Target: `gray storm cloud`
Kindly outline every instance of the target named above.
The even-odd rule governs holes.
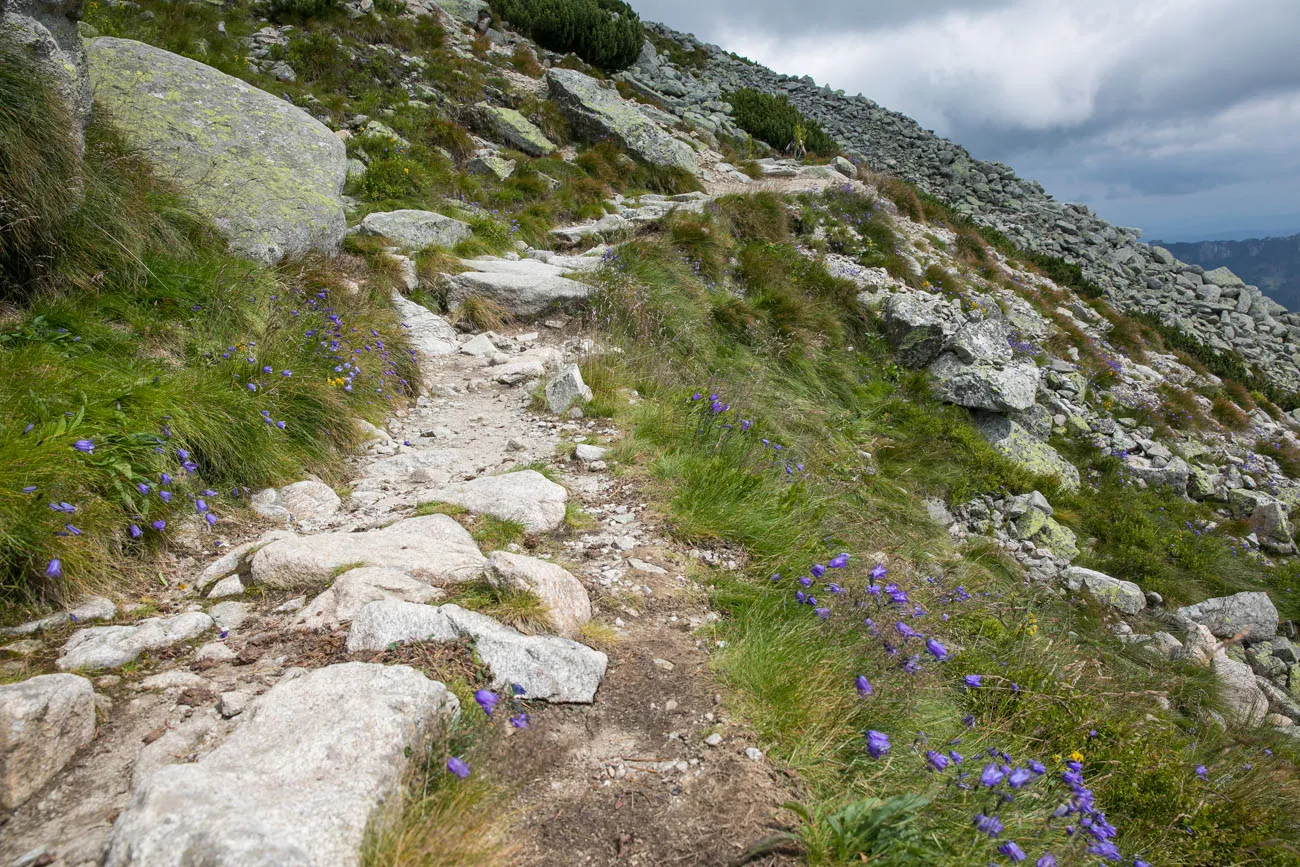
[[[805,2],[644,0],[634,5],[645,19],[659,20],[783,72],[812,75],[820,82],[865,95],[968,147],[976,156],[1008,162],[1024,175],[1040,178],[1059,198],[1086,201],[1112,221],[1147,226],[1149,236],[1179,237],[1204,226],[1277,223],[1273,231],[1299,232],[1300,150],[1300,8],[1298,0],[1009,0],[1000,3],[941,0],[865,3],[812,0]]]

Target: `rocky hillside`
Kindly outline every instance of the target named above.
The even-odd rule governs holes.
[[[1300,307],[1300,235],[1290,237],[1254,239],[1239,241],[1213,241],[1167,244],[1168,249],[1181,259],[1208,269],[1227,268],[1256,284],[1272,299],[1292,310]]]
[[[1288,353],[1298,323],[1227,270],[1205,272],[940,140],[873,104],[777,75],[601,0],[522,6],[481,0],[32,3],[0,9],[0,291],[0,600],[0,862],[26,865],[471,864],[1293,865],[1300,856],[1300,554],[1293,531],[1300,499],[1300,373]],[[799,161],[776,153],[794,133],[812,153]]]

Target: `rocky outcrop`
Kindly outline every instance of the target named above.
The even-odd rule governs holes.
[[[278,865],[357,865],[374,808],[398,789],[408,763],[460,708],[454,693],[412,668],[354,662],[290,674],[241,714],[242,722],[222,744],[196,762],[163,767],[145,780],[115,823],[105,863],[109,867],[147,864],[162,867],[200,863],[214,867],[270,867]]]
[[[79,749],[93,739],[95,732],[95,704],[93,687],[87,678],[69,674],[54,674],[35,677],[15,684],[0,686],[0,809],[13,809],[39,790],[62,769]]]
[[[331,587],[323,592],[294,616],[294,626],[309,629],[333,630],[344,622],[350,621],[361,608],[372,601],[393,600],[417,603],[426,603],[446,597],[445,591],[393,569],[380,567],[361,567],[341,574]]]
[[[141,151],[164,177],[179,184],[198,211],[224,233],[235,252],[268,264],[313,250],[336,251],[346,231],[341,194],[346,172],[345,146],[328,128],[295,106],[203,64],[139,42],[105,37],[89,42],[89,64],[96,102],[110,113],[130,144]]]
[[[574,126],[575,132],[596,139],[608,137],[613,139],[635,156],[648,163],[676,168],[694,174],[699,172],[699,164],[692,149],[645,116],[634,104],[623,99],[611,88],[604,86],[597,80],[575,70],[553,68],[546,73],[551,94]]]

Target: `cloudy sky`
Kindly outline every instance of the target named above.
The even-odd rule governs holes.
[[[820,83],[864,95],[967,147],[976,157],[1007,162],[1022,176],[1039,179],[1059,199],[1084,202],[1112,223],[1143,227],[1146,239],[1189,240],[1300,233],[1300,0],[706,0],[631,0],[644,19],[659,21],[788,74],[810,74]]]

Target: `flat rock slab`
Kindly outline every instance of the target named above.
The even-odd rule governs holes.
[[[266,263],[314,250],[337,251],[346,230],[341,194],[346,175],[345,145],[328,128],[296,106],[203,64],[136,41],[104,37],[89,42],[88,59],[96,102],[108,108],[129,144],[141,151],[166,178],[180,186],[202,214],[212,220],[237,252]]]
[[[437,607],[394,601],[377,601],[364,606],[354,617],[347,643],[349,652],[385,649],[394,644],[427,641],[449,641],[464,637],[473,638],[476,654],[492,671],[494,689],[505,689],[517,684],[524,689],[522,697],[558,703],[591,703],[607,668],[608,656],[584,645],[559,636],[528,636],[485,615],[450,604]]]
[[[394,290],[392,301],[413,347],[420,353],[429,357],[439,357],[453,354],[457,351],[458,334],[448,321],[421,305],[406,298]]]
[[[448,304],[454,309],[467,298],[474,297],[489,299],[502,305],[516,316],[525,317],[536,316],[549,310],[586,299],[592,290],[590,285],[568,278],[565,269],[534,259],[507,260],[493,259],[471,259],[460,262],[471,270],[448,277]]]
[[[82,623],[97,620],[109,620],[116,616],[116,607],[113,602],[103,597],[91,597],[82,602],[74,608],[12,627],[0,628],[0,637],[27,635],[44,629],[61,626],[67,623]]]
[[[94,670],[120,667],[132,661],[147,650],[160,649],[198,637],[212,627],[213,619],[207,614],[200,612],[188,612],[173,616],[147,619],[134,626],[108,626],[87,628],[74,633],[65,644],[56,665],[63,671]]]
[[[362,220],[358,230],[360,234],[385,237],[407,252],[417,252],[431,246],[452,247],[471,236],[473,230],[468,224],[435,212],[408,209],[388,212],[371,213]]]
[[[575,70],[554,68],[547,71],[546,78],[552,96],[573,125],[575,132],[593,139],[611,137],[633,154],[645,162],[672,167],[693,174],[699,174],[699,165],[693,150],[651,120],[632,103],[624,99],[611,87],[606,87],[593,78]]]
[[[95,732],[94,688],[86,678],[70,674],[53,674],[35,677],[15,684],[0,686],[0,808],[12,810],[40,789],[67,764],[76,751],[93,739]]]
[[[525,470],[494,476],[483,476],[470,481],[437,489],[431,495],[431,499],[457,505],[476,513],[492,515],[504,520],[518,521],[529,533],[549,532],[559,527],[564,521],[567,497],[566,489],[533,470]]]
[[[240,714],[242,722],[222,744],[195,763],[165,766],[146,778],[115,823],[105,863],[109,867],[178,867],[201,864],[207,867],[348,867],[359,864],[367,826],[376,807],[398,790],[410,755],[418,755],[428,738],[460,710],[456,697],[441,684],[408,667],[345,662],[279,683]]]
[[[453,519],[445,515],[431,515],[402,520],[386,528],[359,533],[337,532],[279,540],[262,548],[251,558],[251,575],[254,582],[268,587],[294,589],[324,586],[345,567],[377,566],[391,568],[432,585],[442,585],[472,580],[482,574],[486,562],[468,532]]]

